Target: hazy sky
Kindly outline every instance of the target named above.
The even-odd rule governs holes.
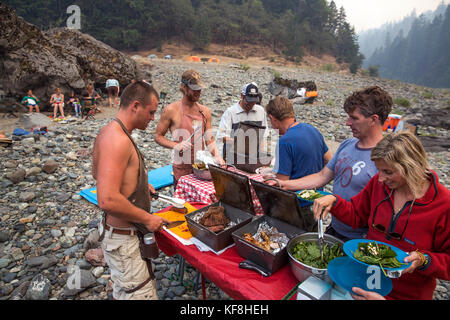
[[[347,21],[354,26],[357,33],[369,29],[378,27],[387,22],[392,22],[401,20],[412,12],[413,9],[416,9],[417,15],[429,10],[435,10],[442,0],[359,0],[334,0],[338,9],[343,6],[347,15]],[[449,4],[450,0],[444,0],[444,4]]]

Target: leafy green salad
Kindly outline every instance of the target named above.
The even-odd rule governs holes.
[[[298,198],[299,197],[305,200],[312,201],[325,195],[321,194],[315,190],[303,190],[298,194]]]
[[[302,241],[293,246],[291,254],[294,258],[303,263],[309,266],[319,269],[326,269],[329,262],[335,258],[344,256],[343,250],[340,244],[334,244],[331,246],[327,243],[324,244],[323,253],[323,261],[321,258],[320,248],[318,243],[315,241],[308,242],[306,241]]]
[[[397,258],[397,254],[387,245],[379,244],[376,242],[366,242],[364,243],[359,243],[358,248],[353,254],[355,259],[371,265],[376,265],[380,266],[384,274],[386,275],[384,268],[398,268],[407,263],[400,263]]]

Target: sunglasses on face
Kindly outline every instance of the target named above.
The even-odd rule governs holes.
[[[245,102],[248,104],[255,104],[259,101],[248,101],[246,97],[244,97]]]
[[[376,207],[375,208],[372,218],[372,227],[376,230],[385,234],[391,238],[395,240],[400,240],[402,239],[407,227],[409,219],[415,200],[415,198],[412,202],[409,209],[407,220],[406,220],[404,228],[401,234],[400,234],[396,232],[387,232],[386,227],[380,224],[375,224],[375,219],[377,211],[378,208],[381,203],[391,198],[392,192],[391,193],[388,197],[387,197],[378,203]]]

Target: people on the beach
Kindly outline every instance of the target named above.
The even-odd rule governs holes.
[[[319,172],[299,179],[283,181],[279,180],[282,188],[293,191],[318,188],[324,186],[334,179],[333,192],[343,198],[349,200],[363,189],[378,170],[370,157],[371,149],[383,138],[382,127],[392,108],[392,99],[388,92],[376,86],[372,86],[356,92],[347,98],[344,104],[344,109],[348,116],[346,123],[352,131],[353,137],[343,141],[329,163]],[[340,220],[333,218],[330,226],[326,229],[326,233],[345,241],[356,238],[364,238],[368,230],[367,226],[354,229]]]
[[[311,125],[306,123],[302,123],[296,119],[293,106],[289,99],[279,96],[269,101],[265,108],[273,128],[279,131],[280,136],[276,149],[276,160],[274,169],[277,179],[283,180],[298,179],[321,171],[331,158],[331,154],[320,131]]]
[[[244,84],[240,94],[240,100],[227,109],[223,114],[221,118],[216,136],[217,143],[223,143],[222,154],[224,158],[231,154],[236,150],[236,146],[234,146],[235,135],[242,122],[251,123],[260,127],[267,128],[267,116],[263,107],[259,104],[263,99],[255,82]],[[267,136],[268,130],[261,130],[263,140]],[[254,145],[258,144],[255,140]]]
[[[345,224],[354,228],[368,227],[367,239],[379,241],[390,244],[410,254],[401,262],[413,264],[401,272],[400,278],[392,279],[393,289],[388,295],[387,299],[418,300],[431,300],[436,287],[436,279],[450,280],[450,191],[439,183],[437,174],[430,169],[425,151],[419,139],[410,132],[403,131],[386,135],[371,151],[371,160],[375,163],[378,173],[368,183],[363,190],[348,201],[337,195],[328,195],[315,200],[313,210],[315,218],[326,218],[329,212]],[[356,288],[354,299],[383,299],[382,295]]]
[[[205,150],[205,145],[214,157],[217,164],[225,164],[218,150],[213,136],[211,130],[211,112],[209,108],[199,103],[201,93],[203,86],[200,74],[194,70],[188,70],[182,74],[180,91],[183,95],[182,99],[171,104],[165,107],[158,123],[155,134],[155,141],[160,145],[167,148],[173,149],[174,155],[173,171],[175,188],[180,178],[193,172],[192,165],[195,159],[195,155],[198,150]],[[173,140],[169,140],[165,136],[170,129]]]
[[[40,101],[33,93],[31,89],[29,91],[28,89],[27,95],[22,99],[21,103],[26,105],[29,109],[29,113],[32,113],[34,109],[38,113],[40,112],[38,104]]]
[[[86,86],[86,89],[84,93],[82,98],[84,101],[86,106],[88,106],[95,110],[97,107],[96,101],[101,97],[94,89],[93,85],[90,84]]]
[[[108,94],[109,104],[110,108],[117,106],[115,105],[119,106],[118,98],[120,90],[120,86],[119,82],[115,79],[111,78],[109,78],[106,82],[105,86],[107,90]]]
[[[81,116],[81,104],[79,98],[75,96],[75,92],[72,90],[68,99],[67,104],[73,106],[75,113],[76,118]]]
[[[154,274],[151,261],[140,248],[143,244],[143,232],[153,232],[161,229],[163,223],[168,221],[156,215],[150,214],[151,205],[150,192],[155,192],[154,188],[148,184],[148,177],[144,159],[131,136],[134,129],[146,130],[149,122],[153,120],[158,106],[159,95],[153,87],[142,81],[137,81],[125,88],[122,95],[120,107],[115,119],[101,129],[94,143],[92,174],[97,181],[97,195],[99,207],[104,211],[104,218],[99,227],[101,235],[101,245],[105,259],[111,271],[111,279],[114,283],[113,292],[113,298],[119,300],[137,300],[158,299]]]
[[[65,118],[64,111],[64,96],[61,92],[60,88],[56,88],[55,92],[51,97],[50,99],[50,103],[53,108],[53,119],[57,119],[58,110],[59,110],[61,118]]]

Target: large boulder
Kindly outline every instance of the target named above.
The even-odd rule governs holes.
[[[413,125],[424,126],[439,127],[450,131],[450,107],[443,108],[438,105],[433,105],[429,106],[425,105],[421,105],[420,107],[412,108],[408,109],[403,118],[405,122],[409,123]]]
[[[34,94],[41,100],[41,108],[48,108],[48,101],[55,88],[59,87],[67,96],[72,89],[79,94],[88,83],[94,83],[96,88],[101,88],[109,77],[114,77],[122,84],[131,82],[132,79],[139,78],[138,70],[135,61],[124,54],[93,38],[76,30],[72,30],[65,28],[54,29],[43,32],[17,15],[14,10],[0,2],[0,90],[4,91],[6,96],[12,96],[19,100],[25,95],[28,89],[32,89]]]
[[[95,83],[97,88],[104,89],[105,83],[108,78],[113,77],[119,81],[122,85],[130,83],[132,79],[140,78],[135,60],[87,34],[84,34],[79,31],[66,28],[56,28],[44,32],[45,35],[51,39],[52,43],[59,45],[65,49],[68,54],[76,58],[78,68],[81,70],[82,77],[85,81],[89,81]]]
[[[52,122],[48,117],[41,113],[28,113],[20,116],[18,123],[19,124],[21,128],[23,128],[27,130],[31,130],[32,128],[41,127],[45,127],[49,126],[53,123]]]

